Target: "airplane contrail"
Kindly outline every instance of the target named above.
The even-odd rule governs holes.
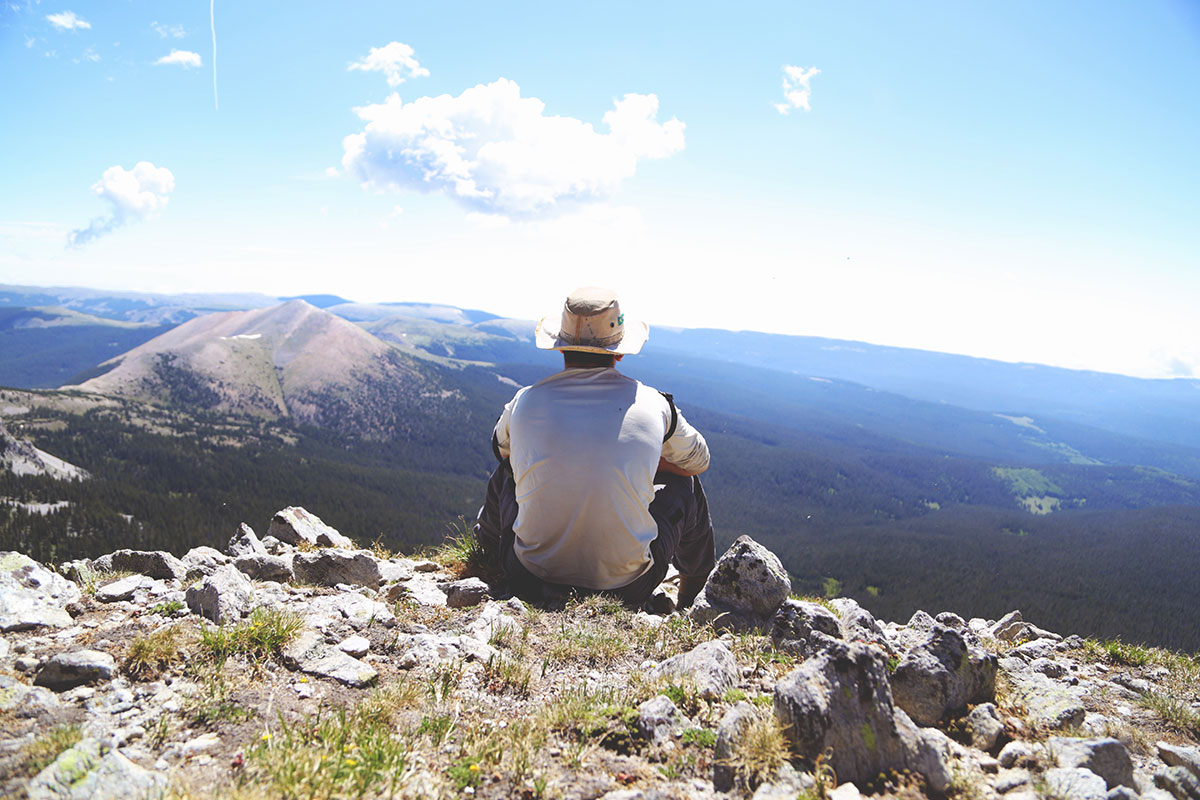
[[[219,110],[219,102],[217,86],[217,46],[215,28],[215,0],[210,0],[210,26],[212,34],[212,62],[213,74],[214,106],[215,110]]]

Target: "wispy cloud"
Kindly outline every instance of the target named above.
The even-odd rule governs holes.
[[[374,71],[383,72],[390,87],[398,86],[410,78],[430,76],[430,72],[419,65],[412,47],[400,42],[394,41],[381,48],[371,48],[368,55],[360,61],[351,64],[348,70]]]
[[[157,65],[176,65],[188,68],[197,68],[202,66],[202,61],[201,56],[197,53],[189,51],[172,49],[169,55],[160,58],[154,62]]]
[[[75,64],[81,63],[85,61],[90,62],[99,62],[102,57],[98,54],[93,46],[89,46],[84,51],[79,58],[74,59]]]
[[[628,94],[602,117],[610,132],[604,134],[579,119],[545,114],[545,103],[534,97],[521,97],[517,83],[503,78],[489,84],[476,86],[457,96],[422,97],[406,105],[395,93],[384,102],[354,110],[367,124],[362,132],[345,137],[343,166],[369,186],[443,193],[471,211],[524,218],[552,217],[565,207],[606,199],[636,172],[638,160],[665,158],[684,149],[684,123],[676,119],[658,123],[658,98],[654,95]]]
[[[118,164],[105,170],[101,178],[92,188],[92,193],[111,204],[109,216],[94,218],[87,227],[71,231],[67,237],[69,247],[78,248],[128,223],[144,220],[165,206],[174,187],[174,177],[169,169],[143,161],[136,164],[132,170],[126,170]]]
[[[797,66],[785,65],[784,70],[783,84],[784,102],[773,105],[782,114],[786,115],[793,109],[811,110],[810,103],[811,90],[809,81],[821,72],[816,66],[805,69]]]
[[[152,29],[162,38],[182,38],[186,35],[184,26],[179,24],[175,25],[168,25],[154,20],[151,24]]]
[[[47,15],[46,18],[53,26],[59,30],[70,30],[89,29],[92,27],[90,23],[78,17],[73,11],[68,10],[59,13]]]

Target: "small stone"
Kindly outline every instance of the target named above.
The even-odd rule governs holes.
[[[300,552],[295,555],[292,563],[295,580],[325,586],[335,586],[339,584],[348,584],[376,588],[383,582],[378,559],[367,551],[354,551],[342,549],[325,549],[314,552]]]
[[[149,587],[155,582],[146,576],[140,575],[132,575],[104,585],[98,588],[95,594],[96,601],[107,603],[122,601],[131,599],[137,590]]]
[[[1104,800],[1108,792],[1104,779],[1084,768],[1064,768],[1058,767],[1047,770],[1043,776],[1048,794],[1060,800]]]
[[[294,545],[304,542],[321,547],[353,549],[354,545],[352,541],[324,522],[320,518],[301,507],[288,507],[276,513],[272,519],[267,533],[283,542]]]
[[[226,550],[229,555],[235,558],[248,555],[268,555],[268,550],[249,525],[242,523],[239,527],[238,532],[232,537],[227,545]]]
[[[1128,751],[1122,743],[1111,738],[1080,739],[1064,737],[1053,737],[1048,742],[1049,749],[1059,767],[1069,768],[1080,767],[1088,770],[1104,779],[1108,790],[1120,785],[1133,787],[1133,767]]]
[[[971,737],[971,745],[980,750],[990,753],[995,751],[1004,733],[1004,726],[999,716],[996,706],[991,702],[978,705],[971,711],[967,718],[967,728]]]
[[[713,761],[713,783],[716,790],[722,792],[732,791],[739,775],[733,765],[735,756],[741,746],[747,730],[758,716],[754,707],[746,701],[738,701],[726,712],[719,723]]]
[[[235,567],[252,579],[263,581],[290,582],[294,577],[293,573],[292,560],[286,557],[270,555],[265,553],[252,553],[236,557],[233,562]]]
[[[1031,781],[1031,774],[1028,770],[1022,769],[1005,769],[997,774],[994,786],[997,793],[1005,794],[1019,787],[1028,786]]]
[[[477,605],[490,596],[490,588],[485,582],[476,577],[472,577],[450,583],[443,587],[446,594],[446,606],[453,608],[471,607]]]
[[[210,732],[202,735],[180,745],[178,753],[185,758],[189,758],[202,752],[219,746],[220,742],[220,737],[216,732]]]
[[[1158,755],[1161,760],[1169,766],[1185,767],[1198,777],[1200,777],[1200,748],[1176,746],[1159,740],[1156,745]]]
[[[219,624],[238,620],[250,610],[255,590],[249,579],[240,571],[232,565],[227,564],[220,567],[211,575],[204,578],[196,585],[186,591],[186,602],[191,611]]]
[[[668,740],[678,731],[682,730],[684,721],[678,710],[672,701],[664,695],[659,695],[642,703],[638,709],[638,718],[635,724],[637,729],[641,735],[651,742],[658,743]]]
[[[370,641],[364,637],[356,635],[343,640],[336,646],[343,652],[355,658],[361,658],[365,656],[370,648]]]
[[[1155,786],[1170,793],[1178,800],[1200,800],[1200,779],[1187,768],[1182,766],[1171,766],[1159,770],[1154,773],[1153,780]]]
[[[736,659],[723,642],[717,640],[702,643],[687,653],[667,659],[652,671],[652,676],[660,676],[685,681],[694,685],[704,699],[719,700],[724,693],[735,686],[740,676]]]
[[[1017,740],[1010,742],[1003,747],[997,757],[1001,767],[1006,768],[1011,768],[1035,757],[1033,751],[1026,742]]]
[[[79,650],[74,652],[57,654],[45,662],[38,671],[34,683],[59,692],[86,684],[110,681],[116,674],[116,666],[114,658],[106,653],[93,650]]]

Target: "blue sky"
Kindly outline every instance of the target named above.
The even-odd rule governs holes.
[[[552,310],[575,284],[612,285],[628,311],[655,324],[720,327],[833,337],[1155,377],[1200,375],[1200,11],[1194,2],[762,3],[214,3],[216,51],[206,2],[12,2],[0,6],[0,75],[5,86],[0,127],[0,282],[158,291],[332,292],[358,300],[444,302],[529,318]]]

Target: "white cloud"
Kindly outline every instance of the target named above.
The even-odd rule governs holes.
[[[101,56],[96,52],[94,47],[88,46],[79,58],[73,59],[76,64],[84,62],[82,61],[94,62],[98,62],[101,60]]]
[[[31,49],[34,45],[36,43],[36,39],[25,34],[24,40],[26,49]]]
[[[80,18],[72,11],[68,11],[47,15],[46,18],[56,29],[63,30],[90,29],[92,24]]]
[[[182,38],[186,35],[183,25],[169,25],[160,23],[154,20],[151,24],[152,29],[162,38]]]
[[[390,87],[397,87],[409,78],[426,77],[431,73],[417,62],[412,46],[394,41],[381,48],[371,48],[367,57],[350,65],[348,70],[374,71],[383,72]]]
[[[684,149],[684,123],[674,118],[664,123],[657,122],[658,100],[655,95],[628,94],[602,117],[610,132],[601,134],[590,124],[575,118],[545,115],[545,103],[534,97],[521,97],[518,84],[503,77],[490,84],[474,86],[458,96],[423,97],[406,104],[394,93],[382,103],[354,109],[367,124],[362,132],[345,137],[343,166],[371,187],[442,192],[471,211],[528,218],[553,216],[562,207],[604,199],[615,192],[623,180],[634,176],[639,158],[665,158]]]
[[[811,89],[809,83],[812,77],[820,74],[820,70],[815,67],[805,68],[789,65],[784,66],[783,89],[785,102],[773,105],[782,114],[788,114],[791,109],[800,108],[806,111],[811,111],[810,104]]]
[[[79,247],[122,226],[128,222],[146,219],[166,205],[174,188],[174,177],[169,169],[157,167],[152,163],[143,161],[137,163],[133,169],[128,171],[118,164],[105,170],[100,180],[92,188],[94,194],[110,203],[112,207],[109,216],[94,218],[87,227],[71,231],[68,235],[68,247]]]
[[[154,62],[157,65],[178,65],[187,68],[197,68],[202,66],[201,56],[197,53],[189,51],[172,49],[169,55],[160,58]]]

